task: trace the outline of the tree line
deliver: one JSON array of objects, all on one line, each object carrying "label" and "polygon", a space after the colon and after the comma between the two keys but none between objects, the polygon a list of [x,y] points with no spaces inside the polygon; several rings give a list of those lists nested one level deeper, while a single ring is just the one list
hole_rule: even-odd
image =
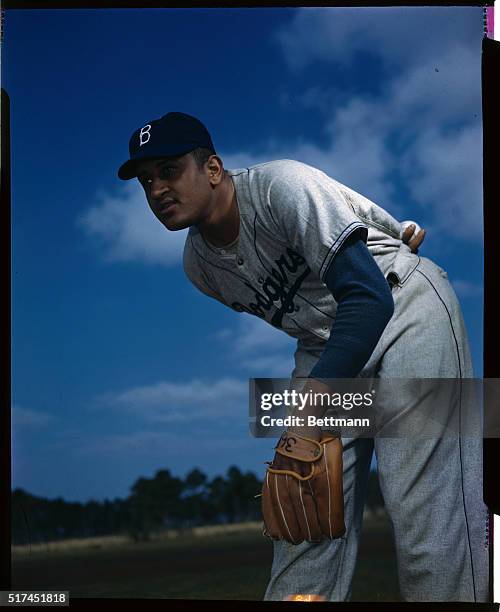
[{"label": "tree line", "polygon": [[[120,534],[127,534],[135,540],[148,540],[156,533],[168,529],[180,529],[212,524],[225,524],[261,520],[260,501],[261,481],[253,472],[242,472],[237,466],[230,466],[225,476],[216,476],[210,480],[198,467],[191,470],[184,479],[172,475],[168,469],[158,470],[152,478],[141,477],[134,482],[127,498],[101,501],[69,502],[60,497],[52,500],[35,496],[19,488],[12,491],[12,544],[17,545],[69,539]],[[383,505],[376,474],[371,472],[366,505],[374,510]]]}]

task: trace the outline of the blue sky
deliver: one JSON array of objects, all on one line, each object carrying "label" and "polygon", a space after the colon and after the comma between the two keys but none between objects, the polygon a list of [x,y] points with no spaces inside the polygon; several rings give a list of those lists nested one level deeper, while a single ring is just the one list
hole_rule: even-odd
[{"label": "blue sky", "polygon": [[295,342],[254,317],[240,315],[201,295],[184,276],[180,262],[185,232],[168,233],[151,215],[136,182],[121,183],[115,173],[126,157],[130,132],[171,110],[189,112],[204,121],[227,168],[232,168],[277,158],[293,158],[315,165],[386,208],[399,219],[414,219],[429,230],[422,253],[446,269],[462,303],[477,375],[482,375],[482,157],[480,67],[482,8],[241,9],[6,11],[1,83],[11,97],[12,132],[13,484],[34,494],[82,501],[126,496],[133,481],[164,467],[181,476],[196,465],[211,475],[222,473],[232,464],[261,473],[272,452],[272,440],[256,440],[248,436],[248,377],[289,376]]}]

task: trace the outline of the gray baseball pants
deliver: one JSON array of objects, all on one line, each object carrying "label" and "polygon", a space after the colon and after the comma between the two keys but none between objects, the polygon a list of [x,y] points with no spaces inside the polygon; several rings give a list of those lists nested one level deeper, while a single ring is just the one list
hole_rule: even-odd
[{"label": "gray baseball pants", "polygon": [[[351,586],[358,550],[366,489],[373,451],[376,455],[380,485],[395,537],[400,593],[405,601],[450,601],[483,602],[488,600],[488,543],[486,537],[488,511],[482,500],[482,441],[480,437],[456,437],[428,438],[357,438],[343,439],[345,517],[347,530],[342,538],[317,544],[292,545],[284,541],[275,542],[271,578],[265,594],[265,600],[282,600],[291,594],[318,594],[330,601],[348,601],[351,596]],[[459,304],[444,271],[428,259],[412,255],[404,244],[396,267],[398,282],[393,289],[395,313],[361,375],[395,378],[471,378],[473,373],[466,332]],[[408,399],[401,396],[399,400],[404,407]],[[315,364],[313,360],[301,376]]]}]

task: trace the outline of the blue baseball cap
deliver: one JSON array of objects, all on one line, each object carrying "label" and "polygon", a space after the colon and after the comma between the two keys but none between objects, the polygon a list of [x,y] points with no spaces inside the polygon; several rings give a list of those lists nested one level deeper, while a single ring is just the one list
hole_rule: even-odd
[{"label": "blue baseball cap", "polygon": [[203,123],[194,117],[180,112],[170,112],[159,119],[155,119],[135,131],[132,135],[129,142],[129,150],[130,158],[118,169],[118,177],[123,180],[128,180],[137,177],[137,162],[142,160],[183,155],[197,148],[206,148],[215,151],[210,135]]}]

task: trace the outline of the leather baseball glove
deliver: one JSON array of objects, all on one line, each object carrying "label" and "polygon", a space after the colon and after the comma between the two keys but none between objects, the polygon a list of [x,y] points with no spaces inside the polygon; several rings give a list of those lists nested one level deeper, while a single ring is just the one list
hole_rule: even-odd
[{"label": "leather baseball glove", "polygon": [[318,542],[324,539],[333,539],[341,537],[345,532],[342,476],[343,471],[341,438],[329,435],[324,436],[318,441],[294,433],[284,432],[275,448],[276,454],[266,471],[262,492],[262,511],[265,525],[264,534],[275,540],[285,540],[296,545],[303,541]]}]

